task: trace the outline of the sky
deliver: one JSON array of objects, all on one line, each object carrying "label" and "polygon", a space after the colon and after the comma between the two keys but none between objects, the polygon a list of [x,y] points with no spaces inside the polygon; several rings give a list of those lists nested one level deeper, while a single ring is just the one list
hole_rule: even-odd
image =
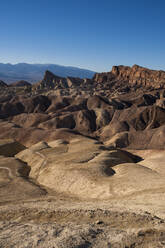
[{"label": "sky", "polygon": [[0,63],[17,63],[21,62],[32,63],[50,63],[73,66],[89,69],[100,72],[103,71],[110,71],[113,65],[132,65],[136,64],[150,68],[165,70],[165,0],[0,0]]}]

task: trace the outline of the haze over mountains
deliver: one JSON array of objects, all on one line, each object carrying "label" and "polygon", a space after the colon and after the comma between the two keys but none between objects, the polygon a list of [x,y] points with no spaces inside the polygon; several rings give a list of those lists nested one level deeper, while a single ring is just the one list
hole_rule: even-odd
[{"label": "haze over mountains", "polygon": [[22,63],[14,64],[6,63],[8,64],[0,63],[0,76],[1,80],[6,81],[4,82],[10,83],[21,80],[25,80],[30,82],[34,82],[38,81],[42,79],[45,71],[49,70],[55,74],[62,77],[67,77],[67,76],[83,78],[92,78],[95,73],[93,71],[70,66],[63,66],[55,64],[34,64]]}]

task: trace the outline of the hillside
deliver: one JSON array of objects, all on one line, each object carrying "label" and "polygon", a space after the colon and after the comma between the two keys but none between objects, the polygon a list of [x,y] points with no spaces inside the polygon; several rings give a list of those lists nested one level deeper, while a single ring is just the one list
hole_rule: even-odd
[{"label": "hillside", "polygon": [[146,248],[165,247],[165,213],[164,209],[165,195],[165,186],[164,182],[165,168],[165,72],[152,70],[135,65],[133,67],[123,66],[114,66],[110,72],[97,73],[90,79],[75,77],[61,77],[48,70],[46,70],[41,80],[31,85],[24,81],[19,81],[8,88],[2,80],[0,87],[0,210],[0,247],[22,247],[96,248],[118,248],[123,247]]}]

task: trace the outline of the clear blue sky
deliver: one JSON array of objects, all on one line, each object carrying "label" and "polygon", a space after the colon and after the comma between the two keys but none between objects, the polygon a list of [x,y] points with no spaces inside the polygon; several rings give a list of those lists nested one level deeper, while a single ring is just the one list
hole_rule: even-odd
[{"label": "clear blue sky", "polygon": [[109,71],[113,65],[123,64],[128,65],[138,64],[147,67],[165,70],[165,0],[0,0],[0,62],[5,62],[15,63],[19,62],[36,63],[54,63],[64,65],[70,65],[84,68],[88,68],[97,71]]}]

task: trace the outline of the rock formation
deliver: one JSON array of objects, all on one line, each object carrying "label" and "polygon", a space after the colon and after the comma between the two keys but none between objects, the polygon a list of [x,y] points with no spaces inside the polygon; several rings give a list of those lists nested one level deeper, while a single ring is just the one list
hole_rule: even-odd
[{"label": "rock formation", "polygon": [[135,65],[133,67],[121,66],[114,66],[111,72],[103,73],[98,73],[91,79],[84,79],[69,77],[65,78],[54,75],[51,71],[46,71],[43,80],[29,87],[16,85],[7,86],[0,82],[0,228],[0,247],[66,247],[92,247],[96,248],[105,247],[164,247],[165,237],[165,215],[164,211],[165,193],[164,177],[165,173],[164,163],[165,133],[165,72],[152,70]]},{"label": "rock formation", "polygon": [[139,87],[143,87],[151,89],[160,89],[165,87],[165,71],[160,71],[152,70],[136,65],[131,66],[133,67],[123,66],[113,66],[112,71],[107,73],[96,73],[93,79],[95,81],[99,83],[109,82],[113,82],[113,81],[118,84],[119,84],[120,82],[123,87],[125,86],[123,85],[137,88]]},{"label": "rock formation", "polygon": [[9,86],[4,82],[5,81],[0,80],[0,88],[7,87]]}]

